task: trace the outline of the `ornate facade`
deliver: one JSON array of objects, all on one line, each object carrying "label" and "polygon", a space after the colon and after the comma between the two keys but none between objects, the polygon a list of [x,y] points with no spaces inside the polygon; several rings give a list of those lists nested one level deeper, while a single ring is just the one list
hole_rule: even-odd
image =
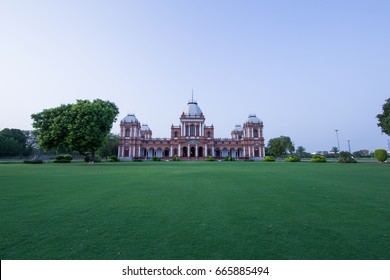
[{"label": "ornate facade", "polygon": [[152,138],[152,130],[145,124],[141,125],[134,114],[129,114],[120,121],[120,132],[118,152],[118,156],[123,160],[137,158],[149,159],[153,157],[157,157],[169,159],[177,155],[183,160],[187,159],[192,160],[203,159],[209,156],[217,158],[223,158],[227,156],[231,156],[238,159],[251,158],[261,158],[265,156],[263,130],[263,123],[255,114],[250,115],[243,126],[237,124],[231,133],[231,138],[214,138],[214,127],[205,125],[205,117],[196,101],[190,100],[180,117],[180,124],[177,126],[171,126],[171,134],[170,138]]}]

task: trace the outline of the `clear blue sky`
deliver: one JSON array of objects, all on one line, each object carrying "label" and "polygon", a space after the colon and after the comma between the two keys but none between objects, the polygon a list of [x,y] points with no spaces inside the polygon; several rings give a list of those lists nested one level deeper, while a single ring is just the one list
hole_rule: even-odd
[{"label": "clear blue sky", "polygon": [[327,150],[337,145],[335,129],[339,129],[341,150],[348,150],[347,140],[350,140],[352,150],[386,148],[388,136],[381,134],[375,116],[381,112],[385,99],[390,98],[390,1],[225,1],[146,1],[27,1],[1,0],[0,5],[0,91],[1,95],[0,128],[32,129],[30,114],[65,103],[73,103],[78,99],[103,99],[115,102],[121,111],[117,121],[113,126],[113,132],[119,132],[119,120],[129,112],[135,113],[140,122],[149,124],[154,137],[169,137],[171,124],[178,124],[180,115],[191,95],[192,89],[206,118],[206,125],[214,124],[216,137],[228,137],[236,124],[243,124],[251,112],[263,119],[265,140],[283,135],[290,136],[296,146],[303,145],[308,151]]}]

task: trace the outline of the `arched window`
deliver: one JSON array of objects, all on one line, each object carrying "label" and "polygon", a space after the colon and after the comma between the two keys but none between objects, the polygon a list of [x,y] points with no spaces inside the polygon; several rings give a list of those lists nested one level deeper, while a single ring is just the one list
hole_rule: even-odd
[{"label": "arched window", "polygon": [[207,133],[207,137],[210,138],[211,136],[211,134],[209,130]]},{"label": "arched window", "polygon": [[258,132],[256,128],[253,132],[254,136],[253,134],[254,138],[258,138]]},{"label": "arched window", "polygon": [[130,129],[126,129],[125,133],[125,137],[130,137]]},{"label": "arched window", "polygon": [[178,136],[178,132],[176,130],[174,133],[174,137],[177,138]]}]

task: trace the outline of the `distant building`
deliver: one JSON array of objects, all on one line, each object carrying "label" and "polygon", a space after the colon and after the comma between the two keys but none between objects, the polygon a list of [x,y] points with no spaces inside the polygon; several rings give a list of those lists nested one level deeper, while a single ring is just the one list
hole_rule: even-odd
[{"label": "distant building", "polygon": [[141,124],[134,114],[129,114],[121,120],[118,152],[118,156],[122,159],[144,158],[149,159],[153,157],[157,157],[169,159],[177,155],[182,159],[195,160],[204,158],[210,156],[217,158],[223,158],[227,156],[231,156],[238,159],[249,158],[261,158],[265,156],[263,130],[263,123],[255,114],[250,115],[243,126],[237,124],[231,133],[231,138],[214,138],[214,125],[208,126],[205,123],[205,117],[197,102],[190,100],[180,116],[180,124],[176,126],[171,125],[171,134],[170,138],[152,138],[152,131],[147,124]]}]

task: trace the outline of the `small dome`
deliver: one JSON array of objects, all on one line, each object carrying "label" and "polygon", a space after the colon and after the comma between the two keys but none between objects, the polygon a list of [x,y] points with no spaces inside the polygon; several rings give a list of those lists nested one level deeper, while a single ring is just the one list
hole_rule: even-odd
[{"label": "small dome", "polygon": [[185,115],[194,115],[199,116],[203,113],[202,112],[200,108],[197,103],[198,102],[193,101],[189,101],[185,109],[183,111]]},{"label": "small dome", "polygon": [[147,124],[142,124],[141,129],[141,131],[151,131],[151,130],[148,126]]},{"label": "small dome", "polygon": [[139,123],[139,121],[137,119],[134,114],[129,113],[125,118],[123,118],[122,122],[129,123]]},{"label": "small dome", "polygon": [[262,121],[254,114],[250,114],[252,115],[249,115],[247,122],[250,123],[262,123]]},{"label": "small dome", "polygon": [[243,130],[242,126],[240,125],[236,125],[234,131],[242,132]]}]

